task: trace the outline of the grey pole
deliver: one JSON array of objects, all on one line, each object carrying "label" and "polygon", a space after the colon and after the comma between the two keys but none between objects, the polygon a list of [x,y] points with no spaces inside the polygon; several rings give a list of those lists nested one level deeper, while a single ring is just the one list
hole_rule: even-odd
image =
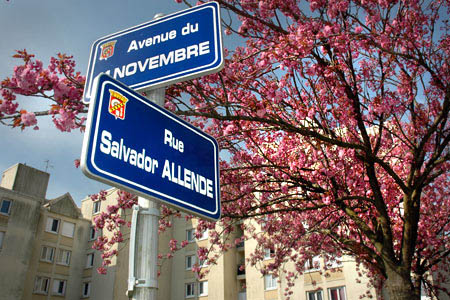
[{"label": "grey pole", "polygon": [[[133,220],[135,223],[135,231],[130,234],[130,254],[128,291],[128,296],[135,300],[156,300],[158,289],[157,273],[158,265],[158,233],[159,223],[160,205],[157,199],[151,198],[138,197],[138,205],[133,206]],[[164,106],[165,92],[165,88],[158,89],[147,91],[147,98],[156,104],[162,107]],[[154,19],[160,18],[164,14],[156,14]],[[130,296],[130,289],[132,290]]]},{"label": "grey pole", "polygon": [[[135,277],[137,278],[132,300],[157,300],[157,288],[158,238],[158,234],[160,205],[157,199],[138,197],[138,207],[133,209],[138,209],[138,215],[136,227],[136,234],[134,258]],[[165,94],[165,87],[147,92],[147,98],[159,105],[163,107]]]}]

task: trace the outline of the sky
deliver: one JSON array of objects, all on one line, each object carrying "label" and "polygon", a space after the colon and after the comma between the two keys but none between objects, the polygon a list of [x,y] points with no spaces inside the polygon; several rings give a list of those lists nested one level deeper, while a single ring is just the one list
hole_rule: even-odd
[{"label": "sky", "polygon": [[[14,67],[18,62],[12,56],[15,50],[24,49],[33,54],[47,66],[51,57],[61,53],[73,55],[77,65],[76,70],[85,75],[92,43],[99,38],[151,20],[158,13],[169,14],[188,8],[171,0],[97,0],[93,1],[83,0],[74,1],[60,0],[0,0],[0,81],[11,75]],[[0,126],[0,135],[3,146],[0,151],[0,173],[19,162],[51,174],[46,197],[52,199],[69,192],[78,206],[86,196],[111,187],[85,177],[80,169],[75,168],[74,160],[80,158],[83,134],[78,131],[67,133],[59,132],[52,123],[50,118],[39,118],[38,122],[39,130],[28,128],[23,131],[17,128]],[[48,103],[38,98],[18,97],[19,103],[26,104],[25,109],[37,111],[48,109]]]}]

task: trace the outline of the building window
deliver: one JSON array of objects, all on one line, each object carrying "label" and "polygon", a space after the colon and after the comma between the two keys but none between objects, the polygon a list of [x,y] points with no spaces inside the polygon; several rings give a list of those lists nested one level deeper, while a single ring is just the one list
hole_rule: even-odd
[{"label": "building window", "polygon": [[199,236],[198,240],[206,240],[209,236],[208,230],[206,230],[202,232],[200,238]]},{"label": "building window", "polygon": [[58,233],[58,232],[60,221],[59,219],[55,219],[51,217],[48,217],[47,219],[46,230],[47,232]]},{"label": "building window", "polygon": [[272,276],[273,275],[269,274],[264,276],[265,290],[273,290],[277,288],[277,278]]},{"label": "building window", "polygon": [[343,286],[341,287],[337,287],[328,289],[329,293],[329,299],[332,300],[346,300],[345,291],[345,287]]},{"label": "building window", "polygon": [[65,280],[54,279],[53,282],[53,295],[59,295],[63,296],[65,293],[66,285],[67,281]]},{"label": "building window", "polygon": [[41,257],[41,261],[52,262],[53,262],[54,255],[55,251],[55,248],[46,246],[43,246],[42,248]]},{"label": "building window", "polygon": [[69,237],[73,238],[74,234],[75,224],[73,223],[67,222],[63,222],[62,231],[62,233],[61,234],[67,237]]},{"label": "building window", "polygon": [[199,282],[199,296],[207,296],[208,294],[208,281],[203,281]]},{"label": "building window", "polygon": [[339,268],[343,266],[342,259],[342,257],[335,257],[328,259],[326,265],[327,268],[331,269],[335,268]]},{"label": "building window", "polygon": [[3,199],[1,202],[0,209],[0,213],[4,215],[8,215],[10,214],[10,210],[12,202],[11,200]]},{"label": "building window", "polygon": [[320,258],[319,256],[315,256],[315,257],[310,258],[306,261],[305,266],[305,270],[306,272],[310,272],[319,271],[320,269]]},{"label": "building window", "polygon": [[35,281],[34,292],[35,293],[46,294],[48,293],[49,283],[50,279],[46,277],[37,276]]},{"label": "building window", "polygon": [[186,298],[190,298],[195,296],[195,283],[187,283],[185,286],[185,296]]},{"label": "building window", "polygon": [[89,253],[91,254],[87,254],[86,267],[86,268],[90,268],[93,267],[94,263],[94,253]]},{"label": "building window", "polygon": [[206,259],[202,260],[199,260],[199,265],[200,267],[204,267],[208,266],[208,260]]},{"label": "building window", "polygon": [[274,255],[274,250],[267,248],[265,248],[264,251],[264,260],[272,259]]},{"label": "building window", "polygon": [[323,297],[322,290],[317,290],[319,291],[308,291],[307,294],[307,300],[323,300]]},{"label": "building window", "polygon": [[90,295],[90,289],[91,283],[89,282],[85,282],[83,283],[82,292],[82,297],[89,297]]},{"label": "building window", "polygon": [[190,229],[186,230],[186,240],[189,242],[194,242],[195,238],[194,237],[194,229]]},{"label": "building window", "polygon": [[185,260],[186,262],[186,270],[191,270],[193,265],[195,264],[195,259],[197,258],[193,255],[188,255]]},{"label": "building window", "polygon": [[70,265],[71,251],[62,249],[59,249],[58,258],[58,264],[67,265],[67,266]]},{"label": "building window", "polygon": [[0,231],[0,251],[3,247],[3,242],[5,234],[5,233],[4,231]]},{"label": "building window", "polygon": [[96,238],[96,234],[95,227],[93,226],[90,227],[89,240],[95,240]]},{"label": "building window", "polygon": [[89,241],[96,240],[99,235],[100,237],[102,232],[101,229],[97,229],[97,231],[94,226],[92,226],[90,227],[89,236],[89,240],[91,240]]},{"label": "building window", "polygon": [[93,214],[96,214],[100,212],[101,205],[101,201],[95,201],[93,204]]}]

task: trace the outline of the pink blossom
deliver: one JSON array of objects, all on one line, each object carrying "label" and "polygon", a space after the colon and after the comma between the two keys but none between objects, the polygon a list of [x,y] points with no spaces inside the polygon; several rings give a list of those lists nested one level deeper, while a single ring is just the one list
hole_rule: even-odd
[{"label": "pink blossom", "polygon": [[36,124],[37,122],[35,115],[33,112],[26,112],[25,110],[25,112],[21,114],[21,119],[22,123],[26,126],[31,126]]}]

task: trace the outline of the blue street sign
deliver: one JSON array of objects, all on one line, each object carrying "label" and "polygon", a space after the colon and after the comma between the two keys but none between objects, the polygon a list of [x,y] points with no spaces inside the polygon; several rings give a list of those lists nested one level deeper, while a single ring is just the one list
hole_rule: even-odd
[{"label": "blue street sign", "polygon": [[81,166],[84,173],[89,177],[129,191],[144,197],[152,196],[167,204],[189,213],[212,220],[218,220],[220,216],[220,196],[218,150],[217,140],[163,108],[157,105],[106,74],[102,74],[95,79],[93,89],[94,93],[90,103],[81,159]]},{"label": "blue street sign", "polygon": [[89,102],[93,88],[93,79],[101,73],[106,73],[135,90],[140,91],[165,86],[216,72],[222,68],[224,63],[221,30],[220,8],[217,2],[210,2],[198,6],[153,20],[148,22],[101,38],[92,45],[87,73],[84,97],[84,102]]}]

